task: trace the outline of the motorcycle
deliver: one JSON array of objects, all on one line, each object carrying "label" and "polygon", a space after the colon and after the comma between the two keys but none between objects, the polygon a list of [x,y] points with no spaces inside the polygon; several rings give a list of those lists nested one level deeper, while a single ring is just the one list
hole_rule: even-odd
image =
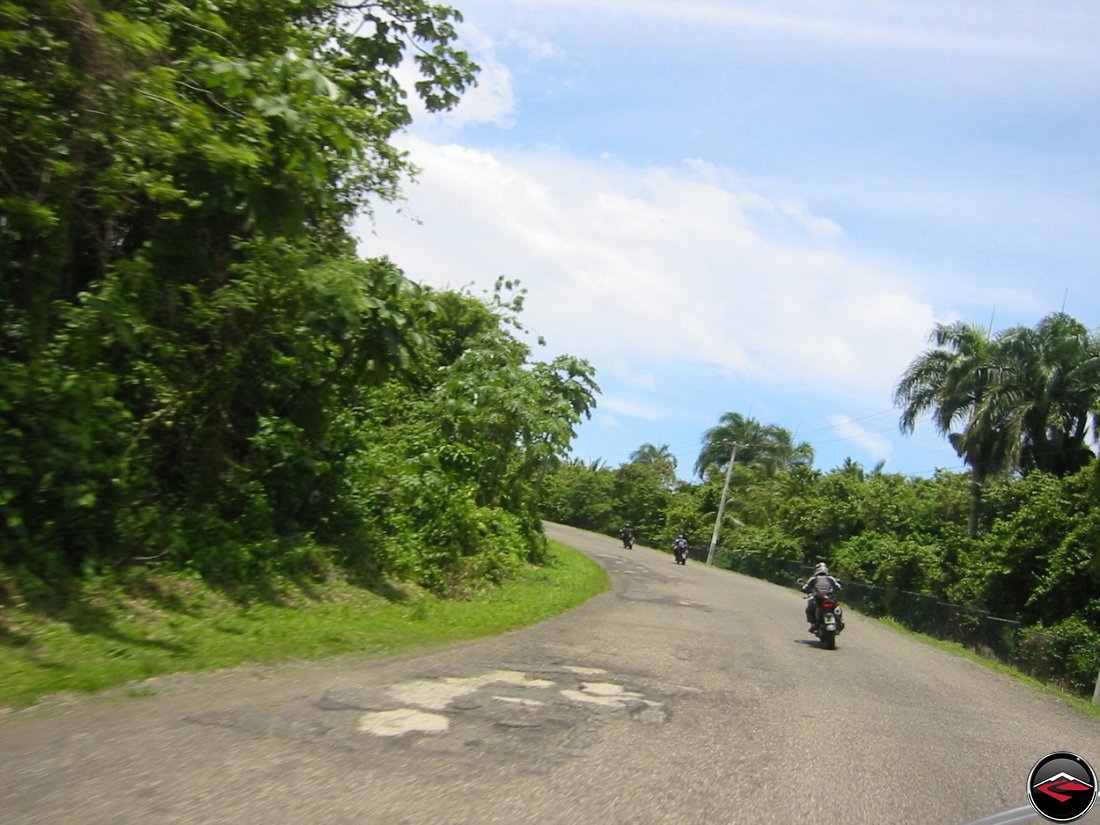
[{"label": "motorcycle", "polygon": [[675,563],[686,566],[686,561],[689,549],[687,546],[675,545],[673,547],[673,551],[675,559]]},{"label": "motorcycle", "polygon": [[631,549],[634,542],[634,538],[633,534],[627,533],[621,536],[622,541],[622,545],[624,549]]},{"label": "motorcycle", "polygon": [[812,632],[818,637],[822,648],[829,650],[836,650],[836,636],[844,629],[843,610],[833,595],[816,595],[812,597],[815,603],[815,620]]}]

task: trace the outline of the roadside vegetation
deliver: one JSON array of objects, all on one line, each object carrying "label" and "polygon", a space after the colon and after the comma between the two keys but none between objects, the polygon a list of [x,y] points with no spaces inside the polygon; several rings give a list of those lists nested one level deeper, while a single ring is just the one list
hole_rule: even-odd
[{"label": "roadside vegetation", "polygon": [[[503,278],[490,295],[422,288],[387,257],[361,259],[349,230],[352,218],[395,199],[415,169],[391,139],[410,122],[410,94],[431,111],[450,109],[475,80],[478,68],[457,45],[458,11],[422,0],[288,0],[148,3],[143,0],[0,0],[0,262],[0,677],[4,696],[24,699],[58,687],[88,689],[160,671],[354,649],[389,649],[509,626],[546,615],[592,588],[571,581],[561,553],[549,551],[537,514],[538,488],[550,461],[567,453],[574,429],[596,402],[593,369],[578,357],[537,358],[520,323],[524,290]],[[508,600],[539,581],[569,597]]]},{"label": "roadside vegetation", "polygon": [[[2,612],[4,643],[0,645],[0,706],[18,707],[55,692],[97,691],[168,673],[344,655],[363,659],[491,635],[531,624],[561,613],[610,587],[604,570],[579,553],[552,542],[541,565],[524,565],[506,583],[458,597],[442,598],[414,585],[396,583],[383,592],[373,592],[337,577],[305,583],[281,581],[275,589],[232,600],[196,576],[148,571],[132,574],[129,581],[89,580],[82,585],[80,597],[46,611],[7,605]],[[154,688],[138,684],[131,687],[137,693]]]}]

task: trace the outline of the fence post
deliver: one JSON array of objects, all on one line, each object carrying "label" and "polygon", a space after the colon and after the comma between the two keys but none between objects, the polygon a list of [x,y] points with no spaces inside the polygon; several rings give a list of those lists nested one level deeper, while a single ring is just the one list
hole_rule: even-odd
[{"label": "fence post", "polygon": [[1092,700],[1094,704],[1100,704],[1100,670],[1098,670],[1097,681]]}]

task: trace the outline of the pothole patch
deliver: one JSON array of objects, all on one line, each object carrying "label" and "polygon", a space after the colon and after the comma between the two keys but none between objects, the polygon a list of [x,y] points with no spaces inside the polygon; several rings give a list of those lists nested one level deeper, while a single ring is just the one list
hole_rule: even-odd
[{"label": "pothole patch", "polygon": [[[608,712],[626,712],[632,719],[647,724],[659,724],[667,718],[662,703],[648,699],[640,693],[608,680],[608,672],[599,668],[560,666],[556,671],[558,681],[530,675],[519,670],[495,669],[473,676],[418,679],[390,686],[387,691],[390,698],[404,707],[391,710],[370,710],[360,716],[358,728],[360,732],[382,737],[398,737],[408,734],[440,735],[449,732],[452,723],[469,726],[487,725],[505,729],[553,727],[586,708],[601,715]],[[574,708],[562,719],[565,708]]]},{"label": "pothole patch", "polygon": [[398,737],[409,733],[438,734],[446,733],[449,728],[449,720],[443,715],[430,713],[413,708],[402,708],[393,710],[367,713],[360,717],[358,729],[362,732],[384,737]]}]

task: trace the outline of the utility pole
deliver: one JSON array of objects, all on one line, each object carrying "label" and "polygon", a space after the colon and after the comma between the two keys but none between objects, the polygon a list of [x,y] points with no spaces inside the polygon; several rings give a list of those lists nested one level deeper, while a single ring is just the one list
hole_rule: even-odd
[{"label": "utility pole", "polygon": [[730,459],[725,476],[724,485],[719,507],[706,562],[708,566],[713,566],[716,550],[717,543],[719,538],[721,524],[727,500],[732,470],[736,456],[737,445],[735,442],[732,446]]}]

